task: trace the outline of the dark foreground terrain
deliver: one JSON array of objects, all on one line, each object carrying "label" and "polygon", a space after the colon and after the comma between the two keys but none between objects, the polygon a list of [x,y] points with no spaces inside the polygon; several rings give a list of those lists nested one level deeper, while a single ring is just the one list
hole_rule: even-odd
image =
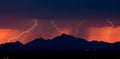
[{"label": "dark foreground terrain", "polygon": [[89,42],[84,39],[80,38],[76,38],[70,35],[63,34],[61,35],[56,37],[51,40],[46,40],[42,38],[38,38],[30,42],[29,42],[26,44],[25,45],[18,41],[14,42],[12,42],[0,45],[0,59],[54,59],[52,58],[59,59],[70,59],[68,58],[75,59],[81,59],[79,58],[86,59],[84,58],[89,59],[106,59],[104,58],[109,59],[107,58],[116,59],[120,59],[120,42],[113,43],[111,44],[112,43],[103,42],[99,42],[95,41]]},{"label": "dark foreground terrain", "polygon": [[3,51],[1,52],[0,53],[0,59],[6,59],[4,58],[9,59],[54,59],[52,58],[59,59],[70,59],[68,58],[75,59],[81,59],[79,58],[86,59],[84,58],[89,59],[105,59],[103,58],[109,59],[107,58],[116,59],[120,59],[120,52],[107,52],[103,51],[105,52],[101,51],[102,52],[98,51],[100,52],[90,51],[80,51],[82,52],[78,51],[20,51],[14,52],[16,51],[12,52],[8,52],[7,50],[7,52]]}]

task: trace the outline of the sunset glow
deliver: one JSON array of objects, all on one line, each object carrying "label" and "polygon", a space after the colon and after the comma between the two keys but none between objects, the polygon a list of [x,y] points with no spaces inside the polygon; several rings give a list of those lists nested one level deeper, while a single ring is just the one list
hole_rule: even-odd
[{"label": "sunset glow", "polygon": [[[119,32],[120,28],[120,27],[118,27],[112,30],[112,32],[111,29],[113,28],[111,27],[98,27],[100,28],[96,27],[93,27],[89,28],[87,32],[89,33],[85,33],[89,36],[84,37],[89,41],[94,41],[92,40],[97,41],[111,42],[111,43],[120,41],[119,39],[120,31]],[[7,40],[18,35],[20,32],[23,32],[21,31],[10,29],[0,29],[0,40],[1,38],[0,43],[4,43],[8,41]],[[27,33],[19,38],[18,37],[19,41],[20,41],[24,43],[27,42],[26,39],[30,38],[34,38],[33,39],[37,37],[37,36],[32,37],[30,36],[34,34],[31,34],[34,32],[30,32],[28,33]],[[73,35],[72,33],[72,31],[73,33],[72,28],[62,28],[61,31],[62,31],[66,34]],[[48,37],[45,39],[54,38],[56,36],[60,35],[60,33],[54,32],[50,34],[51,35],[45,36],[46,37]],[[11,41],[15,41],[17,40],[13,40]],[[110,35],[110,30],[111,32],[111,33]],[[40,37],[39,35],[38,37]],[[43,37],[44,38],[44,35]]]},{"label": "sunset glow", "polygon": [[8,29],[0,29],[0,43],[3,43],[7,42],[8,39],[17,35],[19,32],[18,30]]},{"label": "sunset glow", "polygon": [[103,27],[97,28],[99,27],[92,27],[94,28],[90,28],[88,31],[88,35],[87,39],[90,41],[94,41],[92,40],[98,41],[111,42],[111,43],[115,42],[120,41],[119,39],[120,31],[119,32],[120,28],[120,27],[112,29],[112,27]]}]

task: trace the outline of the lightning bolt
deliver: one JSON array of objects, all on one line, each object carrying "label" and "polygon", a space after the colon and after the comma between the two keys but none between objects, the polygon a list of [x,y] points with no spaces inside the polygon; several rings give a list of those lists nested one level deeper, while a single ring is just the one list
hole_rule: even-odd
[{"label": "lightning bolt", "polygon": [[107,20],[108,22],[112,27],[109,32],[108,35],[108,39],[107,39],[109,43],[110,41],[110,37],[112,32],[115,27],[115,26],[112,21],[110,21],[109,19]]},{"label": "lightning bolt", "polygon": [[56,25],[52,19],[51,22],[51,23],[56,30],[57,30],[60,34],[65,33],[61,31]]},{"label": "lightning bolt", "polygon": [[27,33],[34,29],[37,25],[38,24],[36,19],[35,18],[33,26],[28,29],[29,30],[24,31],[15,37],[9,39],[8,42],[9,42],[14,39],[17,39],[26,33]]},{"label": "lightning bolt", "polygon": [[81,20],[76,29],[76,34],[75,32],[76,36],[77,36],[79,32],[79,28],[84,21],[85,20]]},{"label": "lightning bolt", "polygon": [[115,26],[112,21],[108,19],[109,20],[107,20],[110,25],[112,25],[113,29]]}]

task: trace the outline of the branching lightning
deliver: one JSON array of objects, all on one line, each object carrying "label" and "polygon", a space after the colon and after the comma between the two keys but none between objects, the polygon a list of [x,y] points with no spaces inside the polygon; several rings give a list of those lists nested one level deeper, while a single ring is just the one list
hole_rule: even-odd
[{"label": "branching lightning", "polygon": [[9,39],[8,42],[9,42],[14,39],[17,39],[26,33],[27,33],[34,29],[37,25],[37,20],[35,18],[33,26],[28,29],[29,30],[24,31],[17,36]]},{"label": "branching lightning", "polygon": [[79,32],[79,28],[84,21],[85,20],[81,20],[76,29],[76,34],[75,32],[76,36],[77,36]]},{"label": "branching lightning", "polygon": [[51,23],[56,30],[60,33],[63,34],[61,33],[65,33],[61,31],[56,25],[52,19],[51,22]]}]

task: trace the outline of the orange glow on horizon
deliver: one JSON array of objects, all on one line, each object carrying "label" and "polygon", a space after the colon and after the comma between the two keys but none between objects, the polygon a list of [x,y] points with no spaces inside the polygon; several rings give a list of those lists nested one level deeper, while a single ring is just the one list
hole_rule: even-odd
[{"label": "orange glow on horizon", "polygon": [[[14,37],[18,36],[18,33],[19,35],[22,31],[23,30],[19,30],[9,29],[0,29],[0,44],[2,44],[7,43],[9,39]],[[14,42],[18,40],[19,41],[24,44],[28,42],[28,41],[25,40],[27,39],[31,39],[29,38],[34,39],[36,37],[32,37],[33,33],[32,31],[31,33],[27,33],[24,35],[20,37],[15,40],[11,40],[10,42]]]},{"label": "orange glow on horizon", "polygon": [[108,27],[91,27],[93,28],[89,28],[88,31],[88,36],[87,37],[88,41],[94,41],[92,40],[97,41],[101,41],[108,42],[112,43],[120,41],[119,39],[120,31],[119,32],[120,28],[120,27],[116,28]]},{"label": "orange glow on horizon", "polygon": [[71,34],[72,31],[71,28],[63,28],[61,31],[65,34]]},{"label": "orange glow on horizon", "polygon": [[[112,43],[120,41],[119,37],[120,33],[119,29],[120,31],[120,27],[117,27],[112,30],[111,29],[113,28],[109,26],[107,27],[89,27],[87,31],[88,32],[84,34],[88,34],[87,35],[85,39],[87,39],[89,41],[101,41],[108,42]],[[9,40],[7,39],[9,39],[16,36],[23,31],[19,30],[9,29],[0,29],[0,44],[5,43]],[[29,33],[27,33],[21,37],[19,38],[18,38],[20,42],[25,43],[23,44],[27,43],[27,42],[32,40],[33,39],[34,39],[38,36],[34,36],[35,32],[34,34],[34,31],[33,31]],[[51,32],[53,33],[49,33],[49,35],[47,34],[43,36],[40,35],[38,38],[41,37],[47,39],[53,38],[52,39],[55,37],[60,35],[62,33],[56,32]],[[70,35],[74,35],[72,33],[72,28],[68,27],[64,28],[61,28],[61,31],[66,34]],[[26,40],[26,39],[30,39],[30,40]],[[15,41],[10,41],[12,42],[16,41],[14,40]],[[110,33],[111,32],[111,35]]]},{"label": "orange glow on horizon", "polygon": [[19,31],[11,29],[0,29],[0,45],[2,43],[6,43],[8,39],[17,35],[18,32],[19,34]]}]

